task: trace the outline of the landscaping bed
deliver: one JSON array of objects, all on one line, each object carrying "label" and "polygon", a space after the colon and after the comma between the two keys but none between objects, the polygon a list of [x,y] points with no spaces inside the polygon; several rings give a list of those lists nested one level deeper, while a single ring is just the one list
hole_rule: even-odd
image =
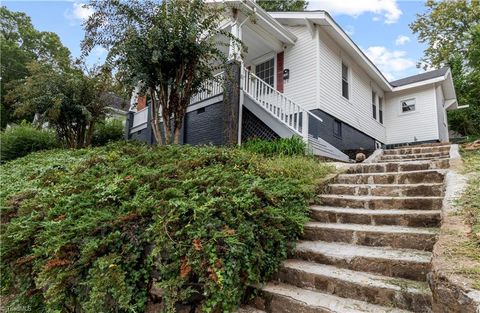
[{"label": "landscaping bed", "polygon": [[245,294],[246,286],[267,280],[274,273],[301,232],[309,211],[308,204],[316,193],[319,181],[334,170],[311,157],[299,156],[266,157],[236,148],[174,146],[152,147],[131,143],[116,143],[105,147],[76,150],[54,150],[36,153],[1,165],[2,188],[0,194],[2,243],[1,247],[2,295],[12,300],[6,305],[13,309],[26,307],[35,312],[137,312],[160,309],[171,312],[180,307],[190,309],[200,308],[205,312],[232,312]]}]

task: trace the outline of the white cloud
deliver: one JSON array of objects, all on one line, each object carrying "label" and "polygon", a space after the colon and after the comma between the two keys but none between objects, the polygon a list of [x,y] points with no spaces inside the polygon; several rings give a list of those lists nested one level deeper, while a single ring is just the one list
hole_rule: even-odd
[{"label": "white cloud", "polygon": [[395,45],[398,46],[404,45],[406,43],[410,41],[410,38],[407,36],[403,35],[399,35],[396,39],[395,41]]},{"label": "white cloud", "polygon": [[103,47],[99,46],[95,46],[92,50],[91,54],[96,57],[99,58],[105,57],[107,55],[108,51],[108,50]]},{"label": "white cloud", "polygon": [[407,57],[407,53],[404,51],[394,50],[392,51],[385,47],[381,46],[372,46],[363,51],[369,58],[382,72],[388,80],[392,80],[400,76],[402,72],[415,67],[415,62],[411,59]]},{"label": "white cloud", "polygon": [[87,20],[93,13],[93,9],[91,7],[87,7],[84,3],[77,2],[73,2],[72,4],[72,8],[65,11],[64,16],[68,19],[73,23],[78,22],[83,22]]},{"label": "white cloud", "polygon": [[[334,15],[348,15],[356,17],[367,12],[383,16],[386,24],[396,23],[402,14],[396,0],[320,0],[313,0],[309,2],[308,10],[324,10]],[[375,16],[374,19],[379,17]]]}]

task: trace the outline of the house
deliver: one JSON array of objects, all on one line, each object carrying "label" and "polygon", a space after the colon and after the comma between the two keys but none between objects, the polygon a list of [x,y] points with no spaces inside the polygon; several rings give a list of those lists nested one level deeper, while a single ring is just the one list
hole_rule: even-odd
[{"label": "house", "polygon": [[[205,82],[209,90],[193,97],[185,118],[182,142],[188,144],[223,144],[230,141],[226,129],[233,130],[236,142],[240,143],[252,137],[272,138],[296,135],[303,137],[314,154],[345,160],[360,150],[368,152],[380,147],[388,147],[400,145],[449,141],[446,110],[457,109],[457,103],[451,72],[447,67],[390,82],[333,19],[326,11],[287,12],[266,12],[253,1],[228,0],[223,2],[232,6],[232,14],[221,26],[243,41],[248,49],[241,53],[233,43],[225,52],[232,60],[229,71],[234,74],[234,83],[221,84],[217,81]],[[152,136],[148,121],[148,106],[138,111],[133,104],[128,120],[126,138],[152,142]],[[136,103],[138,97],[132,96],[132,104]]]}]

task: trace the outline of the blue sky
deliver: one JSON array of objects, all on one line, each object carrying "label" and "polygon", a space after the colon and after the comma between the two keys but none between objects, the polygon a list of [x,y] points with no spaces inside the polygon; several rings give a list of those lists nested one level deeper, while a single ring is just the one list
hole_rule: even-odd
[{"label": "blue sky", "polygon": [[[337,22],[364,51],[389,79],[396,79],[415,74],[422,71],[415,66],[423,54],[424,46],[418,42],[416,37],[411,31],[408,25],[415,20],[415,14],[425,11],[424,1],[370,0],[325,0],[319,1],[309,0],[309,9],[323,9],[329,11]],[[64,45],[70,49],[73,57],[78,57],[80,53],[80,43],[84,35],[82,24],[83,20],[88,17],[90,12],[82,7],[80,2],[70,1],[18,1],[2,1],[2,4],[11,10],[24,12],[31,17],[34,25],[38,30],[56,32],[60,37]],[[97,47],[87,59],[87,63],[92,64],[102,62],[107,52],[103,49]]]}]

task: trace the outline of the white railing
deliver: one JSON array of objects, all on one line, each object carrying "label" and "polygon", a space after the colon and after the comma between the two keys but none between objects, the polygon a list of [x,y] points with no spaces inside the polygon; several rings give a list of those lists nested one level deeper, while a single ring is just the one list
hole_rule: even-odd
[{"label": "white railing", "polygon": [[241,77],[241,88],[261,106],[268,112],[282,122],[296,133],[304,138],[305,141],[308,141],[308,125],[309,117],[311,116],[321,122],[324,122],[320,118],[297,104],[280,92],[242,66]]},{"label": "white railing", "polygon": [[141,110],[137,112],[134,113],[133,118],[132,128],[134,128],[146,123],[147,123],[148,119],[148,111],[149,113],[148,107],[146,107]]},{"label": "white railing", "polygon": [[200,102],[209,98],[223,93],[224,75],[223,71],[222,73],[217,74],[215,75],[213,80],[209,80],[203,83],[203,91],[200,92],[191,97],[190,104]]}]

